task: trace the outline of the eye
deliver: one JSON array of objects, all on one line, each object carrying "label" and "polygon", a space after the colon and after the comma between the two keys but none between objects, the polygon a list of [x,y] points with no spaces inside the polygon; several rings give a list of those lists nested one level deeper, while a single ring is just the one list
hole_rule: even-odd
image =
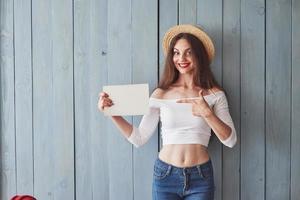
[{"label": "eye", "polygon": [[179,52],[175,51],[172,53],[175,55],[179,55]]}]

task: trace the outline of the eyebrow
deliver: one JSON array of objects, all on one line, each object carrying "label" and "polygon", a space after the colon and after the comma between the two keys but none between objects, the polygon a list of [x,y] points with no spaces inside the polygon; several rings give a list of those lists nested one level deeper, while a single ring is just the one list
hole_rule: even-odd
[{"label": "eyebrow", "polygon": [[[191,48],[188,48],[183,51],[191,50]],[[178,49],[174,47],[174,50],[180,51]]]}]

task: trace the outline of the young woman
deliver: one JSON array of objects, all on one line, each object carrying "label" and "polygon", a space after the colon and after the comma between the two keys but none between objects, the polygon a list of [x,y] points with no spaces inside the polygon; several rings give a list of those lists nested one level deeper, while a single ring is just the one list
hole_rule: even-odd
[{"label": "young woman", "polygon": [[[195,199],[200,200],[213,200],[215,191],[212,163],[207,148],[211,134],[211,129],[223,144],[229,147],[233,147],[237,141],[236,133],[232,119],[229,112],[227,100],[223,90],[214,79],[210,66],[211,61],[214,57],[214,46],[208,35],[197,26],[185,24],[174,26],[166,32],[163,42],[163,46],[166,57],[164,72],[158,86],[151,95],[149,102],[150,114],[144,115],[138,127],[133,126],[120,116],[110,117],[124,136],[133,144],[138,147],[146,143],[153,133],[160,119],[161,121],[161,133],[163,146],[155,163],[154,168],[152,191],[153,199],[162,200],[178,200],[182,199],[189,200]],[[98,104],[98,108],[102,111],[113,104],[108,94],[101,92]]]}]

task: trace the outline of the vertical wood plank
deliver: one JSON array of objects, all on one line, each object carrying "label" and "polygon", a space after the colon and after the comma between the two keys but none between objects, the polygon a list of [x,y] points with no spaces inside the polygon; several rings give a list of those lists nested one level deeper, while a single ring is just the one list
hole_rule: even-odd
[{"label": "vertical wood plank", "polygon": [[[222,6],[223,8],[222,0],[214,0],[210,1],[199,0],[197,3],[197,23],[211,38],[214,44],[215,48],[215,57],[211,65],[212,70],[217,81],[222,85],[222,24]],[[215,193],[215,199],[218,200],[222,199],[222,145],[215,135],[212,133],[212,138],[209,145],[209,151],[213,164],[214,168],[215,184],[216,188]]]},{"label": "vertical wood plank", "polygon": [[[107,76],[109,84],[126,84],[131,83],[132,79],[132,53],[132,49],[131,45],[134,38],[132,38],[132,25],[131,21],[132,13],[132,4],[131,0],[117,1],[119,0],[108,1],[108,24],[107,28],[108,46],[108,52],[107,59],[108,65]],[[110,181],[109,179],[109,198],[112,200],[117,200],[121,197],[124,199],[133,199],[133,174],[132,169],[133,165],[132,150],[132,146],[121,134],[120,132],[111,121],[108,126],[108,147],[109,157],[108,164]],[[132,123],[132,117],[126,117],[125,119]],[[122,23],[120,23],[120,19],[122,19]]]},{"label": "vertical wood plank", "polygon": [[291,102],[291,0],[282,1],[278,0],[266,0],[266,7],[267,8],[266,15],[266,75],[266,156],[266,200],[275,200],[290,199],[290,161],[291,157],[290,150],[290,145],[291,129],[290,125],[291,121],[290,113],[291,107],[290,100]]},{"label": "vertical wood plank", "polygon": [[107,26],[107,1],[103,0],[99,1],[95,0],[89,1],[74,1],[74,65],[75,75],[74,79],[75,95],[75,138],[76,143],[75,150],[76,159],[75,163],[76,173],[76,199],[109,199],[109,189],[107,141],[108,133],[106,125],[108,121],[97,109],[98,93],[102,90],[101,86],[106,84],[107,80],[107,63],[106,59],[107,51],[107,36],[106,32]]},{"label": "vertical wood plank", "polygon": [[227,92],[227,97],[229,105],[230,112],[233,119],[238,139],[236,144],[233,149],[223,146],[223,172],[222,170],[223,178],[223,200],[240,200],[240,71],[241,73],[240,64],[240,0],[230,0],[228,1],[223,1],[223,51],[222,49],[223,57],[223,86]]},{"label": "vertical wood plank", "polygon": [[264,190],[265,182],[265,128],[265,119],[264,115],[265,105],[265,75],[264,71],[265,67],[265,20],[264,11],[265,5],[264,0],[249,1],[243,0],[241,2],[241,137],[241,199],[249,200],[256,199],[264,199],[265,194]]},{"label": "vertical wood plank", "polygon": [[[92,134],[91,140],[92,148],[92,156],[91,171],[93,172],[92,177],[93,177],[92,181],[93,193],[92,199],[109,199],[108,186],[109,179],[108,168],[108,162],[109,154],[107,151],[107,140],[109,132],[107,130],[107,118],[102,115],[99,115],[97,108],[97,102],[94,106],[95,100],[98,101],[98,93],[102,90],[101,86],[107,83],[107,11],[107,0],[92,0],[90,5],[91,27],[89,44],[91,58],[90,59],[91,69],[89,72],[91,89],[90,94],[93,94],[90,100],[91,124],[89,127]],[[81,37],[80,33],[77,37]],[[81,68],[85,71],[85,67]]]},{"label": "vertical wood plank", "polygon": [[179,14],[178,12],[179,18],[179,24],[196,24],[197,22],[197,0],[179,0]]},{"label": "vertical wood plank", "polygon": [[300,186],[300,160],[299,156],[300,148],[300,136],[299,132],[300,128],[300,81],[299,76],[300,78],[300,56],[299,58],[300,52],[300,28],[299,24],[300,18],[300,1],[294,0],[292,2],[292,92],[291,96],[292,100],[291,111],[292,122],[291,143],[291,200],[297,200],[300,195],[299,184]]},{"label": "vertical wood plank", "polygon": [[178,14],[178,5],[177,1],[171,0],[160,0],[159,3],[159,41],[158,45],[159,53],[159,78],[160,78],[163,72],[164,68],[164,62],[165,60],[162,47],[162,43],[164,35],[168,29],[177,24]]},{"label": "vertical wood plank", "polygon": [[72,32],[72,0],[62,2],[55,0],[51,1],[32,1],[33,29],[33,92],[34,140],[34,171],[34,190],[35,194],[38,199],[74,199],[74,165],[73,151],[74,147],[73,128],[74,124],[73,115],[73,48],[72,44],[73,40]]},{"label": "vertical wood plank", "polygon": [[51,49],[51,36],[50,1],[45,2],[41,1],[36,1],[32,0],[32,22],[35,26],[32,26],[33,41],[33,61],[33,116],[34,146],[34,192],[36,197],[40,199],[53,199],[53,188],[55,187],[54,178],[55,176],[53,170],[55,161],[54,160],[52,150],[54,149],[55,145],[51,136],[53,124],[53,109],[52,105],[53,89],[51,81],[52,77],[52,66],[51,64],[53,55]]},{"label": "vertical wood plank", "polygon": [[[132,38],[134,38],[132,41],[132,75],[133,83],[149,83],[150,90],[150,94],[157,85],[158,63],[157,43],[158,37],[158,9],[157,1],[137,0],[132,0]],[[152,199],[152,186],[153,168],[154,162],[157,156],[158,144],[158,134],[156,129],[154,134],[146,144],[138,149],[133,147],[133,167],[134,199],[139,199],[148,200]],[[133,118],[134,124],[137,128],[141,120],[141,116]]]},{"label": "vertical wood plank", "polygon": [[14,91],[15,93],[14,71],[14,49],[13,10],[13,0],[2,0],[0,3],[0,43],[1,47],[0,52],[0,74],[1,82],[0,89],[1,99],[0,106],[1,120],[0,126],[1,136],[0,140],[1,144],[0,148],[1,150],[1,174],[0,183],[1,187],[0,192],[0,199],[8,199],[16,193],[16,177],[15,144],[15,98]]},{"label": "vertical wood plank", "polygon": [[55,147],[53,151],[55,162],[55,166],[54,170],[55,174],[56,190],[54,195],[55,199],[74,199],[75,192],[74,183],[75,180],[74,175],[74,111],[73,95],[74,97],[73,88],[73,4],[72,0],[67,0],[63,1],[57,0],[53,0],[52,6],[53,8],[52,12],[53,14],[52,20],[53,26],[53,74],[53,82],[54,92],[53,105],[55,110],[54,115],[54,119],[53,136]]},{"label": "vertical wood plank", "polygon": [[14,16],[15,54],[15,90],[16,122],[16,157],[17,167],[16,165],[17,173],[17,193],[22,194],[33,194],[33,146],[32,110],[32,62],[31,58],[32,54],[31,43],[31,0],[25,1],[15,1],[14,8]]},{"label": "vertical wood plank", "polygon": [[74,87],[75,91],[74,95],[75,105],[75,157],[76,187],[76,199],[86,199],[88,200],[93,199],[93,186],[92,182],[93,173],[91,169],[92,157],[91,133],[89,127],[91,118],[89,115],[89,109],[86,109],[86,106],[89,106],[89,98],[91,94],[89,88],[89,73],[91,66],[90,61],[91,57],[90,52],[90,47],[91,43],[90,38],[90,31],[86,31],[91,29],[90,24],[90,17],[89,12],[91,5],[91,1],[83,1],[75,0],[74,3]]}]

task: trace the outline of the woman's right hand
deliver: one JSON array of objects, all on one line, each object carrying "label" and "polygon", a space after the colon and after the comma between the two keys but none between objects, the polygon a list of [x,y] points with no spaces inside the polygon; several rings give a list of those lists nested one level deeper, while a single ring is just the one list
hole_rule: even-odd
[{"label": "woman's right hand", "polygon": [[[122,116],[111,116],[110,120],[111,119],[114,122],[117,127],[121,132],[124,137],[128,138],[131,134],[133,130],[133,129],[132,125],[125,120]],[[114,105],[111,99],[110,99],[108,94],[104,92],[100,92],[98,96],[99,97],[98,104],[98,109],[102,112],[104,111],[106,107],[110,107],[113,105]]]},{"label": "woman's right hand", "polygon": [[99,99],[98,100],[98,110],[102,112],[104,111],[105,107],[112,107],[110,106],[114,105],[111,99],[110,99],[108,94],[104,92],[100,92],[98,95]]}]

